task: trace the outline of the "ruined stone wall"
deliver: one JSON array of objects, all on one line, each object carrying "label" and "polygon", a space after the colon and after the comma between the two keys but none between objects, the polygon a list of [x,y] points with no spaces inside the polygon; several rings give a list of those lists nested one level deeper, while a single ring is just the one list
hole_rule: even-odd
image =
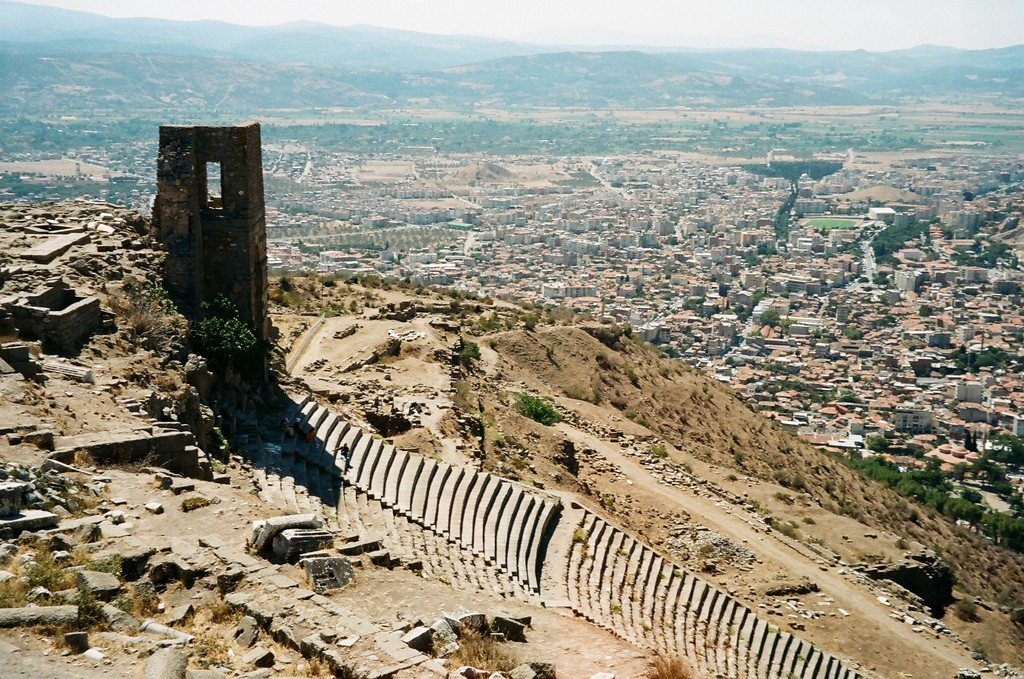
[{"label": "ruined stone wall", "polygon": [[102,323],[102,312],[99,299],[94,297],[80,297],[61,279],[24,298],[24,305],[17,300],[12,303],[2,304],[19,336],[42,340],[46,346],[62,354],[73,353]]},{"label": "ruined stone wall", "polygon": [[[167,249],[165,283],[172,295],[186,306],[186,312],[197,312],[201,303],[222,294],[236,305],[244,319],[253,323],[261,337],[266,335],[267,275],[266,256],[266,235],[260,129],[258,122],[235,127],[164,126],[160,127],[160,147],[157,172],[158,192],[154,216],[158,236]],[[220,168],[219,186],[207,175],[211,164]]]},{"label": "ruined stone wall", "polygon": [[57,311],[49,311],[44,318],[44,334],[45,342],[62,354],[71,353],[93,334],[96,328],[100,326],[102,318],[102,312],[99,298],[90,297],[79,300],[64,308]]}]

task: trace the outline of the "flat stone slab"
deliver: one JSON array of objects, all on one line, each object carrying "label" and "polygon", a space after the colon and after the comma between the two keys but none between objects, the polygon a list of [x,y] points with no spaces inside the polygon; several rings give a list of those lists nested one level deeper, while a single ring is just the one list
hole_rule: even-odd
[{"label": "flat stone slab", "polygon": [[56,514],[42,510],[26,510],[10,517],[0,518],[0,537],[16,536],[25,531],[35,531],[55,527],[59,518]]},{"label": "flat stone slab", "polygon": [[39,625],[55,625],[59,626],[70,625],[77,623],[78,615],[78,607],[73,605],[65,606],[48,606],[13,608],[0,608],[0,628],[6,628]]},{"label": "flat stone slab", "polygon": [[36,243],[26,250],[19,252],[18,257],[41,263],[47,263],[66,252],[73,246],[86,242],[90,239],[90,234],[86,232],[45,236],[30,236]]},{"label": "flat stone slab", "polygon": [[88,571],[82,571],[76,572],[76,584],[79,589],[85,589],[89,590],[98,598],[104,601],[108,601],[112,599],[120,592],[122,585],[116,576],[106,572]]}]

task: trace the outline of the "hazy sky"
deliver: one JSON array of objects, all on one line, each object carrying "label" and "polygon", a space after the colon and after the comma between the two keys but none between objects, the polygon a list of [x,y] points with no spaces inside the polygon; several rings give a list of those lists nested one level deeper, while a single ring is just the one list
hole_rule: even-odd
[{"label": "hazy sky", "polygon": [[625,43],[714,45],[729,44],[885,50],[929,43],[975,49],[1024,43],[1024,0],[507,0],[498,3],[493,0],[28,0],[32,2],[120,17],[143,16],[176,19],[213,19],[246,24],[274,24],[305,20],[341,25],[366,24],[434,33],[479,35],[546,42],[597,44]]}]

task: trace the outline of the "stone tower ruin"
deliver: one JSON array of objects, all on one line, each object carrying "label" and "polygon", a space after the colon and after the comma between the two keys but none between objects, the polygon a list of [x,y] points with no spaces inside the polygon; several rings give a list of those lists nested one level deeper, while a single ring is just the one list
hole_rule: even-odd
[{"label": "stone tower ruin", "polygon": [[168,125],[160,127],[156,201],[154,207],[154,221],[159,238],[167,250],[165,284],[171,295],[181,303],[187,313],[198,314],[202,302],[222,294],[236,305],[242,318],[252,323],[261,339],[267,336],[267,270],[266,233],[260,127],[255,121],[237,127]]}]

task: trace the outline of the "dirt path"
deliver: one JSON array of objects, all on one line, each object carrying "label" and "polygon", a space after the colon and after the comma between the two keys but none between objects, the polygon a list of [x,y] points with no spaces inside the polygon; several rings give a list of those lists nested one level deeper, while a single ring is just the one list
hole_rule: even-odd
[{"label": "dirt path", "polygon": [[[623,454],[617,446],[562,422],[557,428],[576,443],[593,449],[618,466],[641,493],[630,491],[636,498],[646,495],[686,511],[700,523],[738,543],[746,545],[758,555],[761,564],[769,571],[786,571],[818,583],[822,593],[834,599],[831,611],[841,608],[849,612],[849,617],[806,620],[806,630],[796,633],[827,650],[858,660],[873,671],[888,677],[954,676],[958,668],[974,665],[967,653],[946,641],[940,641],[930,632],[915,633],[910,625],[889,616],[891,612],[869,592],[851,581],[834,567],[825,568],[809,560],[796,549],[738,519],[741,510],[733,510],[722,501],[695,495],[685,489],[664,485],[654,478],[636,459]],[[758,602],[746,600],[745,604],[756,609]],[[861,613],[872,609],[870,616]]]}]

